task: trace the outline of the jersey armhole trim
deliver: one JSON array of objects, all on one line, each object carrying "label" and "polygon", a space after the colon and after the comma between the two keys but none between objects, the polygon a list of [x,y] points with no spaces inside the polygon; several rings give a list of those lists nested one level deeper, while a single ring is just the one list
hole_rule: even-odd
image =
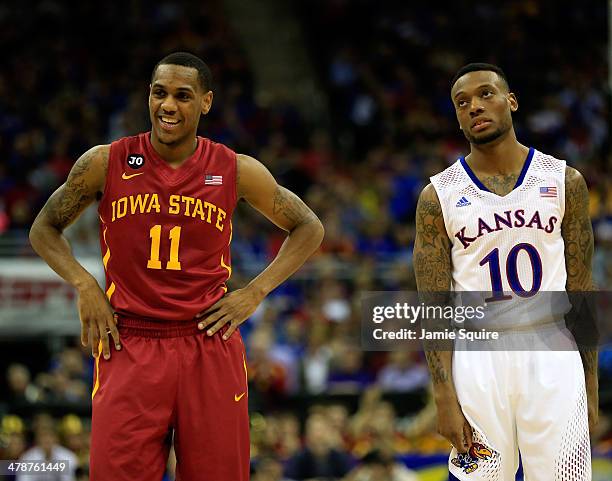
[{"label": "jersey armhole trim", "polygon": [[562,223],[564,217],[566,205],[565,194],[566,171],[567,165],[566,161],[561,160],[562,163],[560,189],[559,202],[559,206],[561,213],[561,218],[558,222]]},{"label": "jersey armhole trim", "polygon": [[231,150],[234,162],[233,171],[233,187],[232,191],[233,195],[233,209],[235,209],[237,205],[239,199],[238,198],[238,155],[235,151]]},{"label": "jersey armhole trim", "polygon": [[117,142],[115,141],[110,143],[108,151],[108,159],[107,166],[105,174],[104,188],[102,192],[102,195],[99,200],[98,207],[98,214],[102,219],[101,213],[103,204],[106,200],[107,194],[110,188],[109,187],[112,178],[111,171],[112,165],[113,151],[116,146]]}]

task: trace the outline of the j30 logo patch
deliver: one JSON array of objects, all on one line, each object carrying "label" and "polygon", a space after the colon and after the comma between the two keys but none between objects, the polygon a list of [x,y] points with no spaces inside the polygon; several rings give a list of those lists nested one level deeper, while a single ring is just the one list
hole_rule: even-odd
[{"label": "j30 logo patch", "polygon": [[128,154],[126,161],[127,165],[132,169],[138,169],[145,165],[145,161],[144,156],[140,154]]},{"label": "j30 logo patch", "polygon": [[477,470],[479,466],[478,464],[480,460],[485,460],[490,459],[493,455],[492,450],[479,443],[474,443],[466,454],[458,453],[456,457],[451,460],[452,464],[461,469],[467,474],[470,474]]}]

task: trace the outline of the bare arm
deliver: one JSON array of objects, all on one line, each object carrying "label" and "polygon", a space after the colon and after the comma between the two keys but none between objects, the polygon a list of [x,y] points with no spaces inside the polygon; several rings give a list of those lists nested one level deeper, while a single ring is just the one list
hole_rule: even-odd
[{"label": "bare arm", "polygon": [[278,184],[270,173],[260,162],[246,155],[237,155],[238,175],[237,182],[238,196],[242,198],[276,225],[288,233],[287,237],[277,255],[267,268],[251,281],[245,288],[232,292],[210,308],[196,317],[208,316],[200,324],[201,329],[213,326],[206,332],[211,336],[229,321],[231,326],[223,336],[227,339],[233,333],[237,326],[249,317],[266,295],[292,275],[316,250],[320,246],[324,233],[323,226],[317,217],[298,196]]},{"label": "bare arm", "polygon": [[74,222],[88,205],[94,202],[98,193],[103,191],[108,160],[108,146],[99,146],[91,149],[81,156],[74,165],[65,183],[60,186],[50,197],[36,218],[31,228],[29,236],[32,247],[49,265],[56,272],[69,283],[78,289],[95,281],[91,275],[77,262],[72,253],[68,242],[63,234],[64,229]]},{"label": "bare arm", "polygon": [[80,157],[74,165],[65,183],[52,194],[36,218],[30,230],[29,236],[32,247],[47,263],[58,274],[79,291],[79,314],[82,325],[81,340],[84,345],[91,341],[93,354],[98,356],[98,341],[102,341],[105,358],[110,357],[107,329],[112,333],[116,345],[119,349],[119,340],[113,319],[112,310],[93,276],[83,268],[73,255],[69,244],[63,233],[64,229],[74,222],[87,206],[91,204],[104,189],[110,146],[104,145],[92,148]]},{"label": "bare arm", "polygon": [[287,237],[276,257],[264,271],[249,284],[264,296],[283,282],[299,268],[316,250],[321,244],[324,233],[324,228],[320,221],[308,206],[296,195],[287,189],[277,184],[270,172],[260,162],[246,155],[238,155],[238,163],[239,167],[238,194],[273,223],[288,233]]},{"label": "bare arm", "polygon": [[567,280],[566,287],[568,291],[589,291],[593,290],[592,271],[592,260],[594,249],[593,231],[589,214],[589,198],[586,183],[581,174],[575,168],[567,167],[565,182],[565,212],[561,227],[561,232],[565,246],[565,258],[567,274]]},{"label": "bare arm", "polygon": [[[588,292],[594,290],[592,278],[592,261],[594,249],[594,243],[592,226],[589,214],[589,200],[588,191],[584,178],[576,169],[567,166],[565,178],[565,212],[561,227],[561,232],[565,246],[565,261],[567,274],[566,289],[569,293],[576,292]],[[597,369],[598,361],[597,349],[583,345],[579,350],[582,359],[589,402],[589,414],[591,429],[597,422],[598,387]],[[578,329],[589,330],[589,334],[595,334],[597,326],[588,323],[593,319],[587,319],[588,309],[582,311],[581,306],[575,306],[578,324],[574,327]],[[580,321],[584,321],[585,325],[581,325]]]},{"label": "bare arm", "polygon": [[[451,264],[451,246],[445,228],[440,204],[433,185],[429,184],[422,192],[419,198],[416,211],[416,236],[413,254],[413,260],[418,292],[429,302],[445,302],[447,293],[451,290],[452,269]],[[454,388],[451,377],[451,366],[452,352],[426,349],[426,355],[434,388],[434,394],[445,391],[454,392]]]},{"label": "bare arm", "polygon": [[[413,254],[413,260],[418,292],[424,302],[436,304],[448,302],[452,281],[451,244],[446,231],[440,203],[433,185],[429,184],[421,191],[416,210],[416,236]],[[425,352],[433,385],[433,394],[438,414],[438,432],[448,439],[460,452],[465,452],[473,440],[471,429],[460,408],[452,377],[452,350],[447,346],[441,351],[434,344],[424,341]]]}]

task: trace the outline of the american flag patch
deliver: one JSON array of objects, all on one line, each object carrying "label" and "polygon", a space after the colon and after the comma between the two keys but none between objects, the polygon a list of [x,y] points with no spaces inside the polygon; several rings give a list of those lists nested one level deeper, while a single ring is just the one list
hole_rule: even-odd
[{"label": "american flag patch", "polygon": [[205,177],[205,185],[222,185],[223,181],[223,179],[222,175],[216,175],[206,174]]},{"label": "american flag patch", "polygon": [[540,197],[557,197],[557,188],[553,186],[554,187],[540,187]]}]

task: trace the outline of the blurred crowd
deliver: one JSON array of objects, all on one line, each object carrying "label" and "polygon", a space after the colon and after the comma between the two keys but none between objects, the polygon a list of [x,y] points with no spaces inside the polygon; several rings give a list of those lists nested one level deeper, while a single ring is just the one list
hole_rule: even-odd
[{"label": "blurred crowd", "polygon": [[[448,165],[469,148],[458,128],[449,94],[449,81],[460,66],[470,61],[490,61],[504,67],[521,106],[514,119],[519,140],[564,159],[584,173],[591,191],[591,211],[597,239],[595,279],[601,286],[612,282],[612,185],[609,130],[610,98],[607,82],[606,2],[587,0],[587,4],[552,0],[508,2],[496,8],[481,5],[471,9],[467,0],[439,6],[388,2],[380,9],[373,0],[319,0],[296,7],[319,84],[328,99],[328,117],[314,121],[283,100],[260,106],[256,101],[254,76],[238,35],[230,26],[221,1],[148,4],[142,1],[109,5],[105,10],[85,3],[68,7],[64,2],[40,1],[32,7],[12,0],[0,16],[0,43],[7,56],[0,80],[0,236],[8,237],[27,229],[41,205],[66,176],[75,159],[93,145],[148,130],[147,87],[153,65],[167,52],[182,49],[199,54],[213,69],[215,100],[211,113],[201,121],[200,133],[263,161],[280,181],[305,198],[326,224],[322,269],[343,261],[387,273],[399,264],[410,269],[416,200],[428,177]],[[237,215],[233,250],[236,265],[260,266],[276,252],[282,240],[263,219],[245,211]],[[79,253],[97,251],[97,218],[91,209],[89,220],[73,233]],[[403,274],[401,281],[413,286],[410,272]],[[120,13],[125,22],[114,21]]]},{"label": "blurred crowd", "polygon": [[[416,462],[412,457],[416,451],[422,456],[431,455],[444,456],[448,448],[447,442],[432,432],[435,414],[432,406],[428,405],[416,416],[398,417],[391,403],[382,399],[380,389],[372,388],[363,392],[358,410],[352,414],[342,403],[313,404],[309,409],[303,422],[291,411],[268,413],[253,412],[251,418],[251,434],[252,480],[257,481],[307,480],[314,479],[345,480],[370,479],[380,481],[414,481],[418,479],[410,466]],[[26,461],[67,460],[70,466],[68,481],[82,481],[88,479],[88,468],[90,429],[89,421],[74,414],[55,418],[42,411],[28,421],[12,413],[0,419],[0,455],[1,459]],[[176,458],[172,449],[168,461],[166,480],[175,479]],[[371,478],[363,477],[370,471],[387,474]]]},{"label": "blurred crowd", "polygon": [[[418,353],[404,352],[380,353],[364,363],[362,351],[334,340],[325,348],[323,328],[303,343],[303,354],[292,359],[286,351],[301,344],[293,337],[299,328],[286,335],[287,342],[280,347],[272,345],[272,336],[264,319],[252,332],[247,350],[249,383],[248,400],[250,409],[252,474],[253,481],[296,481],[318,479],[353,481],[417,481],[416,472],[432,465],[444,468],[449,450],[449,443],[436,433],[435,408],[427,385],[428,375]],[[73,475],[68,481],[87,480],[90,436],[90,422],[87,413],[91,397],[92,361],[88,348],[77,347],[79,339],[68,340],[66,347],[50,355],[48,368],[37,371],[22,363],[12,363],[5,372],[7,389],[0,395],[0,459],[29,461],[38,460],[69,460]],[[599,425],[592,438],[595,457],[612,457],[612,416],[602,410]],[[166,481],[174,479],[176,459],[171,451]],[[612,372],[608,371],[602,378],[612,378]]]},{"label": "blurred crowd", "polygon": [[[434,410],[424,386],[428,378],[424,365],[414,362],[418,354],[395,352],[376,376],[360,368],[361,351],[355,349],[329,353],[330,357],[341,355],[337,360],[338,367],[325,374],[324,360],[318,367],[315,359],[306,355],[300,368],[307,380],[302,395],[327,394],[309,407],[306,414],[287,409],[289,393],[297,394],[296,388],[291,386],[287,364],[271,349],[269,332],[261,329],[252,335],[249,353],[249,402],[251,409],[252,450],[254,478],[269,481],[288,479],[300,480],[321,477],[342,479],[361,466],[360,460],[405,473],[398,480],[410,481],[414,479],[403,463],[395,467],[395,459],[418,450],[422,454],[444,452],[448,444],[435,434]],[[89,454],[89,421],[74,414],[68,414],[57,419],[44,412],[50,405],[67,411],[87,404],[91,396],[92,362],[87,348],[66,347],[51,357],[48,369],[34,373],[25,364],[13,363],[6,370],[6,394],[0,398],[14,412],[31,412],[33,416],[26,417],[10,414],[3,417],[0,423],[0,459],[65,459],[86,474]],[[399,415],[392,404],[383,397],[384,392],[409,392],[418,391],[417,410]],[[332,394],[352,394],[361,398],[356,412]],[[172,456],[168,472],[173,473]]]},{"label": "blurred crowd", "polygon": [[[45,200],[64,181],[74,160],[91,146],[148,130],[147,88],[152,66],[168,52],[185,49],[201,56],[213,70],[215,99],[211,113],[202,120],[199,133],[261,160],[282,183],[298,193],[320,216],[327,230],[324,244],[307,269],[275,291],[242,329],[248,351],[255,481],[331,477],[335,479],[409,481],[415,475],[392,460],[415,449],[446,451],[447,445],[434,434],[430,407],[400,417],[379,392],[411,393],[428,386],[427,365],[418,353],[366,353],[359,346],[359,294],[364,291],[415,288],[411,262],[416,200],[428,177],[446,167],[469,148],[458,128],[449,96],[451,79],[458,68],[469,61],[488,61],[502,66],[521,105],[514,124],[520,141],[564,159],[585,174],[591,195],[591,214],[596,234],[595,282],[601,287],[612,286],[612,190],[606,50],[606,2],[594,1],[519,0],[490,7],[461,0],[451,3],[385,2],[384,9],[374,0],[316,0],[295,4],[320,87],[328,99],[328,118],[309,120],[297,107],[281,101],[262,106],[256,102],[254,71],[218,0],[206,2],[110,2],[103,8],[89,2],[68,3],[50,0],[31,3],[9,0],[0,7],[0,45],[4,53],[0,92],[0,240],[22,237]],[[91,361],[88,354],[75,346],[55,354],[47,371],[32,372],[23,364],[12,364],[6,372],[9,406],[55,402],[86,403],[90,397]],[[11,415],[2,419],[0,459],[18,459],[31,447],[48,450],[61,445],[84,463],[88,456],[88,424],[74,415],[56,419],[42,414],[29,421]],[[284,237],[265,220],[240,205],[234,223],[232,286],[240,287],[278,251]],[[302,420],[281,408],[290,397],[300,395],[362,395],[359,410],[351,411],[341,404],[312,405]],[[98,255],[97,216],[92,208],[70,234],[77,253]],[[604,352],[601,365],[612,373],[612,358]]]},{"label": "blurred crowd", "polygon": [[314,181],[307,194],[322,214],[327,230],[325,250],[362,258],[409,260],[416,197],[428,178],[467,152],[468,146],[459,129],[449,94],[450,82],[459,67],[469,62],[484,61],[502,66],[519,101],[519,110],[513,117],[519,141],[566,160],[585,175],[590,188],[591,211],[596,237],[595,281],[603,288],[612,282],[612,156],[610,149],[610,96],[607,73],[607,5],[599,0],[578,4],[570,1],[530,0],[492,4],[459,1],[447,4],[388,2],[381,9],[374,0],[316,0],[304,5],[300,13],[310,33],[310,45],[331,105],[333,143],[321,132],[314,136],[298,164]]}]

